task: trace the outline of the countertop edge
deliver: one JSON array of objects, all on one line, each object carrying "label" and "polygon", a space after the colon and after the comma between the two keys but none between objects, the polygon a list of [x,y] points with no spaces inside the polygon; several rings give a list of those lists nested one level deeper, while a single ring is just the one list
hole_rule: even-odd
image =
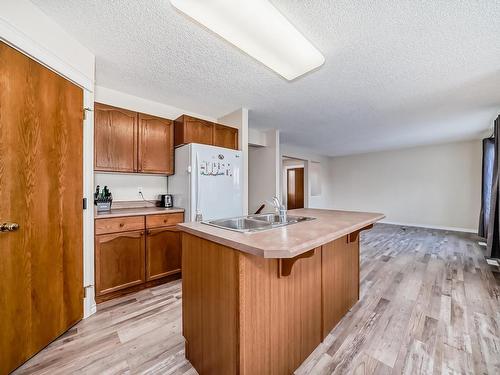
[{"label": "countertop edge", "polygon": [[[270,249],[264,250],[260,248],[246,245],[241,243],[212,234],[179,224],[177,226],[181,231],[198,236],[207,240],[253,255],[260,256],[267,259],[292,258],[344,236],[348,234],[364,228],[385,218],[384,214],[374,213],[380,216],[374,217],[338,231],[319,237],[312,241],[307,242],[297,247],[292,251],[277,249]],[[279,230],[282,228],[275,228],[274,230]]]},{"label": "countertop edge", "polygon": [[[94,216],[94,220],[112,218],[122,217],[141,216],[147,216],[151,215],[166,214],[183,213],[186,211],[181,208],[168,208],[162,209],[159,207],[146,207],[144,208],[123,208],[117,209],[114,211],[123,210],[128,210],[137,209],[137,212],[131,212],[121,213],[117,212],[107,213],[103,213],[99,216],[95,211]],[[153,209],[156,208],[155,210],[148,211],[148,209]]]}]

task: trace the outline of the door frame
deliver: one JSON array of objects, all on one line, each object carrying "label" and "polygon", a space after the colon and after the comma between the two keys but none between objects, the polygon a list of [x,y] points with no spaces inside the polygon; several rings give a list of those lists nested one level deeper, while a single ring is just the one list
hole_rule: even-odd
[{"label": "door frame", "polygon": [[64,61],[55,54],[0,17],[0,40],[14,48],[82,88],[84,95],[83,107],[88,108],[83,125],[83,194],[87,201],[87,210],[82,210],[83,220],[83,288],[87,286],[83,304],[83,315],[84,319],[96,312],[94,285],[94,214],[92,198],[94,181],[93,168],[93,114],[94,92],[94,77],[90,79],[71,65]]}]

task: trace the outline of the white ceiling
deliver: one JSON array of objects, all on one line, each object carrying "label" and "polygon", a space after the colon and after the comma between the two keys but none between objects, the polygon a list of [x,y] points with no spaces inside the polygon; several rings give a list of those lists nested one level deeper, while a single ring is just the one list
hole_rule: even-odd
[{"label": "white ceiling", "polygon": [[349,0],[272,0],[273,4],[324,54],[326,62],[320,69],[290,83],[175,10],[167,0],[122,0],[118,1],[80,0],[31,0],[96,54],[96,84],[218,118],[242,105],[250,109],[250,126],[258,128],[280,128],[284,142],[308,147],[327,155],[339,155],[480,137],[500,111],[500,1],[496,0],[392,0],[353,1]]}]

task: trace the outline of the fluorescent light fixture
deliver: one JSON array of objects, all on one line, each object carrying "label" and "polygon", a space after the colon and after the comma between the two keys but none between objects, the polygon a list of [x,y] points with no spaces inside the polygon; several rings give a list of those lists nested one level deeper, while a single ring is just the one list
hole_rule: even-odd
[{"label": "fluorescent light fixture", "polygon": [[283,15],[267,0],[170,0],[171,4],[179,10],[228,41],[288,80],[292,80],[322,65],[325,60],[323,56]]}]

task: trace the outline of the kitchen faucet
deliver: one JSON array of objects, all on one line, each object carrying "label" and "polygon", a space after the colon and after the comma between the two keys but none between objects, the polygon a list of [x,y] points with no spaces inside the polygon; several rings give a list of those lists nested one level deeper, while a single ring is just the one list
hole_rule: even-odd
[{"label": "kitchen faucet", "polygon": [[281,223],[286,222],[287,220],[287,211],[285,207],[275,195],[272,200],[272,203],[274,206],[279,215],[279,219]]}]

